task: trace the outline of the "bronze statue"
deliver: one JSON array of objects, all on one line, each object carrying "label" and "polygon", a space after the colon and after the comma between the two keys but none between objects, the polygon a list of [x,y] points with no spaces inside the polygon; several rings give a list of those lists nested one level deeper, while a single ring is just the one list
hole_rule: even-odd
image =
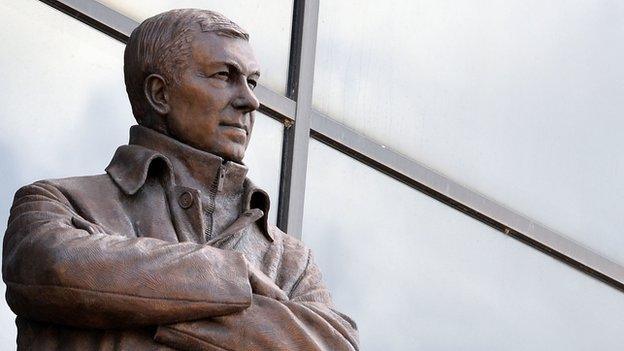
[{"label": "bronze statue", "polygon": [[210,11],[187,9],[171,11],[149,18],[133,31],[125,51],[124,71],[127,90],[138,125],[131,127],[129,145],[120,146],[103,175],[39,181],[17,190],[4,240],[3,278],[7,286],[6,300],[17,316],[18,350],[358,350],[357,331],[352,319],[336,311],[309,249],[297,240],[268,223],[269,197],[246,177],[247,169],[241,162],[251,134],[255,111],[260,105],[253,92],[260,73],[245,31],[222,15]]}]

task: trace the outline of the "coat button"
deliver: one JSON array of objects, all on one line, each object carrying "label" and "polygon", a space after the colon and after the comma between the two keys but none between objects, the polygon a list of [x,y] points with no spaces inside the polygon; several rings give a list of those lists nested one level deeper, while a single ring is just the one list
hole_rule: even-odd
[{"label": "coat button", "polygon": [[193,204],[193,197],[191,193],[187,191],[184,191],[179,197],[178,202],[181,208],[187,209],[190,208]]}]

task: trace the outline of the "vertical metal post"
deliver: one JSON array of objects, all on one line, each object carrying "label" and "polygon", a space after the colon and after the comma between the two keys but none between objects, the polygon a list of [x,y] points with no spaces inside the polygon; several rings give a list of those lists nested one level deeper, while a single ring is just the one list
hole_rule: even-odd
[{"label": "vertical metal post", "polygon": [[319,5],[319,0],[294,0],[293,27],[291,39],[291,51],[289,69],[289,78],[287,90],[288,96],[296,101],[295,124],[285,129],[280,188],[280,196],[278,218],[278,227],[296,237],[301,238],[307,166],[308,147],[310,136],[310,118],[312,110],[312,99],[314,68]]}]

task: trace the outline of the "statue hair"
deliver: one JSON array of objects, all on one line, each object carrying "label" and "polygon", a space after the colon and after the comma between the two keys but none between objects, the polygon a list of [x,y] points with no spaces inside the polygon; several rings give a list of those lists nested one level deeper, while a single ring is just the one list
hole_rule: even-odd
[{"label": "statue hair", "polygon": [[132,108],[133,114],[139,124],[148,125],[157,121],[149,120],[157,117],[144,95],[144,81],[150,74],[160,74],[165,80],[166,84],[177,84],[180,74],[187,66],[191,51],[191,43],[195,34],[199,32],[214,32],[224,36],[249,40],[249,34],[235,23],[219,13],[213,11],[196,9],[176,9],[159,14],[147,19],[134,29],[125,48],[124,57],[124,74],[126,89]]}]

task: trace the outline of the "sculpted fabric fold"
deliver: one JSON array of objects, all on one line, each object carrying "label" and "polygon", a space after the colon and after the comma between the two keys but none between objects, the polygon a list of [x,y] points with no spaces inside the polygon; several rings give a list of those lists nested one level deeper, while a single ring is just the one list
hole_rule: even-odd
[{"label": "sculpted fabric fold", "polygon": [[[265,223],[269,200],[264,192],[258,189],[247,179],[242,179],[243,203],[234,222],[207,243],[202,227],[203,213],[199,190],[176,184],[188,182],[174,167],[176,155],[161,143],[158,151],[140,145],[122,146],[111,163],[117,170],[104,175],[41,181],[22,188],[16,194],[4,240],[3,263],[3,278],[7,285],[7,301],[18,317],[18,349],[23,350],[67,350],[73,345],[85,350],[211,349],[242,350],[357,350],[357,331],[347,317],[333,311],[332,302],[308,249],[300,242]],[[277,290],[285,297],[278,300],[252,292],[251,273]],[[168,138],[136,126],[132,133],[144,133],[149,138]],[[192,189],[190,204],[180,201],[180,194],[188,194],[181,189]],[[136,191],[129,191],[121,185],[130,182],[138,183]],[[212,169],[216,164],[203,162],[195,166]]]}]

